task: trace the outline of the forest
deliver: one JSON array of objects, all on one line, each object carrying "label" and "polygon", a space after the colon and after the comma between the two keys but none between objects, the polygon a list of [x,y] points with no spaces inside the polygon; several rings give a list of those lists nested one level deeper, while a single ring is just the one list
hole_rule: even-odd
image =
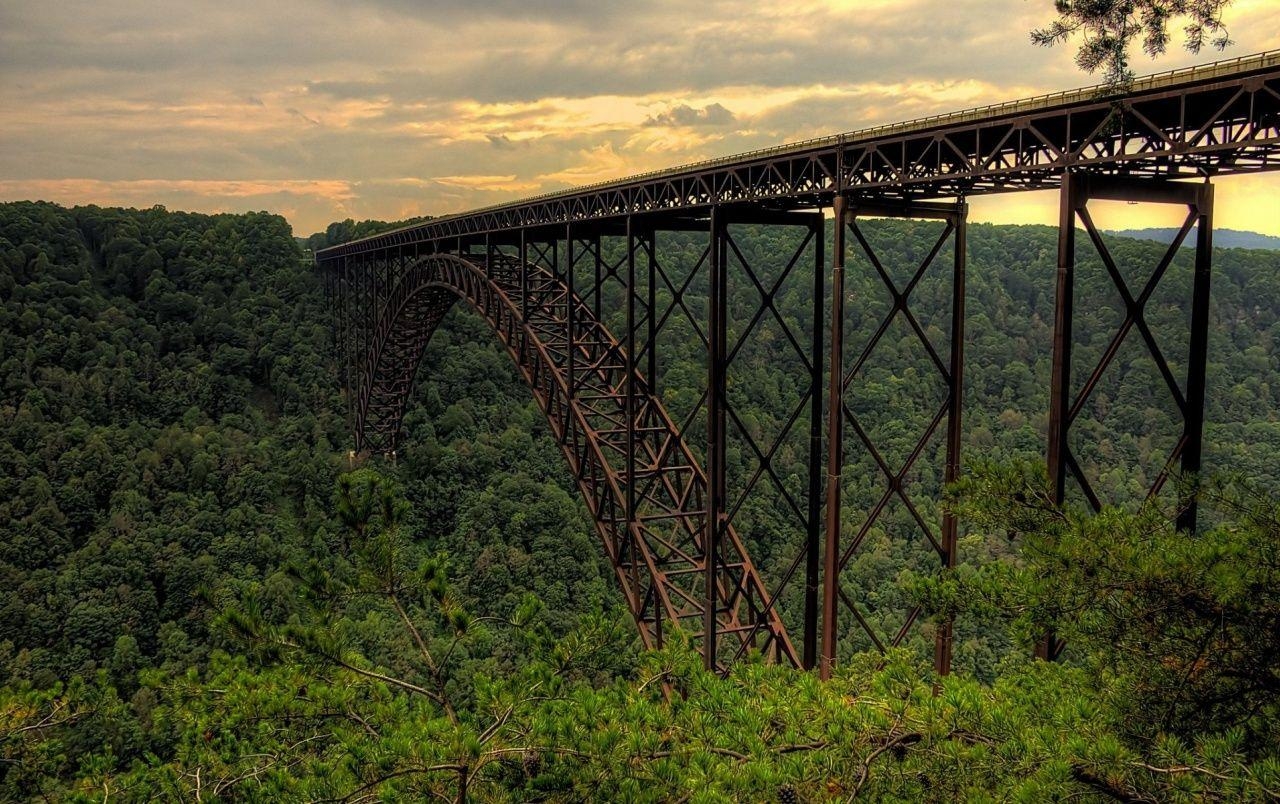
[{"label": "forest", "polygon": [[[1174,530],[1181,485],[1142,502],[1178,436],[1172,399],[1155,364],[1131,335],[1083,413],[1072,444],[1108,508],[1093,516],[1078,495],[1053,506],[1043,470],[1057,233],[1052,227],[969,225],[963,480],[943,490],[937,437],[909,481],[930,523],[949,505],[962,521],[961,566],[945,573],[901,506],[885,513],[842,576],[871,627],[891,632],[917,604],[925,614],[903,647],[882,653],[848,628],[833,680],[750,657],[719,678],[678,635],[659,651],[642,651],[601,545],[541,413],[486,323],[458,304],[426,348],[395,462],[349,455],[352,440],[323,280],[306,254],[390,225],[346,220],[304,240],[273,214],[214,215],[17,202],[0,206],[0,801],[1046,801],[1280,801],[1280,250],[1215,249],[1201,527],[1194,536]],[[777,316],[748,331],[761,294],[738,267],[730,277],[731,341],[743,340],[728,381],[739,419],[728,456],[730,483],[742,486],[760,464],[747,441],[776,442],[777,483],[760,484],[744,497],[736,524],[766,577],[775,579],[802,539],[788,497],[804,509],[806,431],[787,419],[805,393],[794,346],[812,335],[813,264],[787,268],[798,235],[772,227],[740,227],[733,236],[772,294]],[[672,312],[654,385],[700,455],[706,436],[699,405],[707,368],[698,333],[707,293],[698,236],[678,233],[658,244],[674,284],[657,295]],[[899,463],[940,400],[936,374],[916,334],[899,318],[855,383],[851,407]],[[1082,367],[1101,356],[1125,309],[1096,257],[1082,253],[1075,351]],[[1146,318],[1174,372],[1185,371],[1190,253],[1181,253],[1147,306]],[[892,276],[902,285],[939,232],[933,224],[871,220],[861,225]],[[855,256],[848,272],[850,356],[893,304],[878,276]],[[946,353],[951,265],[944,257],[911,291],[923,333]],[[872,457],[850,436],[844,521],[853,530],[881,482]],[[1140,285],[1165,246],[1115,235],[1107,241],[1131,285]],[[958,623],[955,672],[935,678],[928,659],[935,624],[953,615]],[[1061,662],[1035,661],[1030,648],[1050,622],[1068,644]],[[601,291],[602,318],[618,334],[623,320],[616,285]]]}]

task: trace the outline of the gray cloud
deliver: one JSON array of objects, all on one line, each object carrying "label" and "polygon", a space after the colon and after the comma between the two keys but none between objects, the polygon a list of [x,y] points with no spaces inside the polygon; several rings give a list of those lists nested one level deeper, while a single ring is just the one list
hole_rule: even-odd
[{"label": "gray cloud", "polygon": [[501,20],[540,21],[552,20],[561,25],[593,26],[603,20],[615,19],[626,14],[631,4],[625,3],[601,2],[597,0],[486,0],[480,3],[473,0],[356,0],[353,6],[395,15],[430,21],[484,18]]},{"label": "gray cloud", "polygon": [[735,115],[729,110],[717,101],[701,108],[695,108],[686,104],[675,105],[660,113],[647,118],[644,125],[649,126],[721,126],[735,122]]},{"label": "gray cloud", "polygon": [[521,143],[513,142],[506,134],[487,134],[486,137],[491,145],[497,149],[506,150],[510,150],[522,147]]}]

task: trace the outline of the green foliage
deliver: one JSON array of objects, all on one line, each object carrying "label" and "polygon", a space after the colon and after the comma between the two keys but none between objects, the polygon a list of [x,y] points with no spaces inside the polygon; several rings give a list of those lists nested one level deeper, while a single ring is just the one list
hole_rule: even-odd
[{"label": "green foliage", "polygon": [[431,220],[431,216],[424,216],[396,222],[389,222],[373,220],[366,220],[357,222],[352,219],[331,223],[324,232],[316,233],[306,238],[297,238],[302,248],[313,253],[320,250],[377,234],[382,232]]},{"label": "green foliage", "polygon": [[[933,680],[919,664],[932,639],[930,621],[888,659],[862,654],[849,617],[836,681],[749,662],[721,682],[677,639],[662,653],[640,655],[606,559],[541,415],[484,323],[455,310],[426,349],[397,464],[348,470],[345,403],[336,391],[322,288],[280,218],[0,205],[0,624],[0,799],[108,799],[797,800],[1267,799],[1279,788],[1274,726],[1275,621],[1275,511],[1261,500],[1216,491],[1219,515],[1196,541],[1176,535],[1151,511],[1118,509],[1092,520],[1045,509],[1040,476],[1008,462],[1038,456],[1043,441],[1055,233],[1046,227],[971,226],[965,449],[1004,465],[965,481],[962,566],[944,578],[909,512],[890,506],[850,564],[848,586],[869,623],[890,631],[916,601],[933,617],[958,614],[957,678]],[[729,480],[737,489],[759,466],[744,433],[771,451],[776,477],[744,497],[734,522],[763,572],[776,583],[804,538],[790,507],[806,505],[806,428],[784,428],[806,389],[783,323],[807,343],[815,279],[804,261],[783,281],[791,234],[747,227],[733,234],[772,294],[776,316],[746,335],[760,295],[738,265],[730,264],[730,340],[743,343],[730,370]],[[1216,252],[1206,469],[1237,471],[1248,485],[1273,494],[1280,451],[1280,274],[1274,253],[1230,249]],[[1142,355],[1123,350],[1080,423],[1074,451],[1108,500],[1140,499],[1173,443],[1159,377]],[[933,413],[935,369],[909,329],[895,324],[849,401],[891,460],[901,460]],[[656,387],[699,453],[703,443],[705,271],[693,273],[665,331]],[[1081,258],[1076,330],[1081,361],[1102,352],[1118,319],[1100,262]],[[869,265],[850,256],[850,359],[892,303]],[[844,490],[850,539],[884,483],[873,457],[851,442]],[[1190,261],[1179,255],[1146,314],[1160,341],[1181,334]],[[891,273],[920,258],[932,230],[925,223],[866,224]],[[949,292],[945,264],[918,283],[911,300],[923,328],[945,350]],[[706,238],[663,234],[664,269],[679,283],[697,266]],[[1052,621],[1071,643],[1066,665],[1028,663],[1022,645]],[[923,518],[937,522],[941,461],[928,460],[908,479]],[[1112,250],[1128,276],[1157,262],[1160,246],[1117,238]],[[375,231],[373,224],[335,224],[312,249]],[[607,324],[622,332],[621,292],[611,284],[600,299]],[[661,310],[677,300],[660,286]]]},{"label": "green foliage", "polygon": [[1151,505],[1131,514],[1113,508],[1093,517],[1053,507],[1042,475],[1014,467],[989,467],[965,480],[960,513],[976,530],[1002,530],[1020,543],[1021,563],[1001,562],[958,568],[953,577],[919,585],[935,607],[952,613],[1009,614],[1027,645],[1049,623],[1065,637],[1077,661],[1097,675],[1115,679],[1121,694],[1114,702],[1123,734],[1148,741],[1163,735],[1232,734],[1243,743],[1236,750],[1249,757],[1280,744],[1280,647],[1273,636],[1280,631],[1280,508],[1272,497],[1245,491],[1235,485],[1216,484],[1204,494],[1203,503],[1229,515],[1229,521],[1192,536],[1175,530],[1168,512]]},{"label": "green foliage", "polygon": [[41,685],[106,668],[122,690],[133,690],[138,670],[163,665],[176,669],[203,661],[210,643],[201,587],[263,583],[298,542],[297,525],[316,530],[337,468],[331,444],[340,443],[345,429],[327,360],[323,296],[281,218],[263,213],[239,216],[79,208],[24,203],[0,205],[0,274],[5,278],[0,315],[7,322],[0,336],[0,543],[0,640],[12,647],[0,665],[0,679],[27,679]]},{"label": "green foliage", "polygon": [[1165,54],[1169,43],[1169,25],[1180,18],[1184,21],[1185,47],[1190,53],[1198,53],[1207,42],[1216,50],[1224,50],[1231,42],[1222,18],[1223,10],[1232,0],[1055,0],[1054,4],[1058,17],[1046,28],[1034,30],[1031,34],[1032,41],[1043,46],[1065,42],[1079,32],[1083,39],[1076,56],[1076,65],[1090,74],[1102,69],[1107,87],[1120,89],[1134,78],[1128,51],[1132,42],[1140,36],[1143,51],[1152,57]]}]

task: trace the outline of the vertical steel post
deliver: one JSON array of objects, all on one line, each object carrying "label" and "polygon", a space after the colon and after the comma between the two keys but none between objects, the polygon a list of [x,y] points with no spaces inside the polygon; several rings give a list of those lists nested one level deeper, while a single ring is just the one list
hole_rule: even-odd
[{"label": "vertical steel post", "polygon": [[835,220],[832,258],[831,299],[831,317],[828,323],[831,334],[829,371],[826,518],[824,561],[821,655],[819,667],[820,679],[829,679],[835,662],[837,627],[837,613],[839,586],[841,473],[843,461],[843,368],[845,233],[847,212],[847,198],[838,194],[832,202]]},{"label": "vertical steel post", "polygon": [[368,358],[370,306],[370,294],[372,269],[370,257],[362,254],[360,261],[359,285],[360,289],[359,306],[360,348],[357,357],[360,366],[361,384],[362,393],[366,385],[364,381],[365,375],[368,370]]},{"label": "vertical steel post", "polygon": [[527,229],[521,227],[519,245],[521,304],[521,312],[522,322],[527,323],[529,319],[529,278],[528,255]]},{"label": "vertical steel post", "polygon": [[1181,456],[1181,469],[1184,477],[1191,482],[1191,496],[1177,518],[1177,529],[1189,533],[1195,533],[1197,521],[1196,495],[1200,486],[1198,477],[1201,467],[1203,439],[1212,249],[1212,226],[1214,193],[1213,186],[1207,183],[1200,187],[1196,197],[1197,233],[1193,286],[1191,326],[1186,387],[1186,409],[1184,423],[1185,442]]},{"label": "vertical steel post", "polygon": [[356,324],[357,328],[356,355],[356,381],[360,390],[356,395],[356,427],[360,432],[361,444],[367,445],[364,423],[367,402],[365,376],[369,362],[369,256],[362,254],[356,263]]},{"label": "vertical steel post", "polygon": [[804,627],[802,667],[810,671],[816,666],[819,641],[818,626],[820,599],[822,539],[823,522],[821,517],[822,493],[822,405],[824,277],[825,261],[825,219],[819,215],[813,225],[814,242],[812,328],[810,359],[811,371],[809,388],[810,400],[808,487],[805,582],[803,619]]},{"label": "vertical steel post", "polygon": [[395,258],[388,253],[379,262],[380,270],[375,273],[375,295],[372,320],[376,328],[376,323],[379,319],[386,298],[389,294],[390,278],[394,270],[394,264]]},{"label": "vertical steel post", "polygon": [[566,287],[565,312],[567,327],[567,379],[568,395],[571,400],[576,395],[575,360],[575,325],[576,321],[574,268],[575,252],[572,236],[572,224],[566,224],[565,230],[566,242],[566,261],[564,281]]},{"label": "vertical steel post", "polygon": [[347,424],[349,432],[354,431],[355,414],[352,372],[350,326],[351,315],[350,306],[351,301],[350,284],[350,259],[345,255],[339,258],[339,317],[340,335],[339,358],[342,375],[342,384],[346,395],[347,411]]},{"label": "vertical steel post", "polygon": [[[643,240],[647,254],[645,268],[647,274],[646,303],[646,343],[648,347],[647,361],[650,373],[648,377],[646,391],[651,398],[656,395],[653,372],[656,366],[655,320],[656,266],[656,228],[646,227],[639,235]],[[663,614],[666,610],[659,600],[655,600],[654,633],[655,642],[660,648],[663,644],[664,636]],[[638,360],[632,356],[630,369],[634,373],[639,371]],[[637,427],[636,416],[631,417],[632,427]],[[630,287],[635,278],[632,272],[628,281]],[[627,450],[634,458],[637,449]],[[638,512],[636,518],[636,528],[639,532]],[[629,216],[629,225],[634,225],[635,221]],[[633,376],[633,382],[639,378]],[[659,470],[655,464],[654,471]],[[639,402],[634,403],[639,407]],[[646,438],[652,437],[646,434]]]},{"label": "vertical steel post", "polygon": [[[1075,220],[1081,195],[1085,190],[1085,177],[1066,171],[1063,176],[1060,192],[1060,209],[1056,285],[1056,297],[1050,387],[1050,415],[1048,429],[1047,465],[1052,500],[1060,506],[1065,500],[1071,396],[1071,357],[1074,293],[1075,249]],[[1060,643],[1051,624],[1035,646],[1035,657],[1046,660],[1055,660],[1060,652]]]},{"label": "vertical steel post", "polygon": [[357,453],[359,450],[360,435],[357,426],[359,411],[359,372],[357,318],[359,313],[358,262],[353,256],[343,257],[345,264],[345,330],[347,377],[350,413],[350,425],[355,436]]},{"label": "vertical steel post", "polygon": [[[638,425],[635,382],[636,374],[636,277],[635,252],[636,242],[633,217],[628,215],[626,219],[627,265],[627,275],[625,357],[625,404],[626,438],[625,472],[626,490],[625,510],[628,530],[634,533],[637,515],[636,500],[636,468],[637,454],[636,429]],[[661,620],[660,607],[655,606],[656,619]],[[598,276],[600,262],[597,251],[596,269]]]},{"label": "vertical steel post", "polygon": [[708,493],[704,543],[705,585],[704,660],[707,669],[714,670],[717,665],[717,613],[719,602],[717,578],[721,533],[725,512],[725,425],[727,330],[727,285],[726,256],[724,243],[725,227],[723,215],[718,206],[713,206],[710,215],[710,236],[708,302],[708,331],[709,339],[707,424],[708,446]]},{"label": "vertical steel post", "polygon": [[397,247],[397,254],[396,259],[392,268],[388,275],[388,281],[386,291],[386,298],[383,305],[385,310],[386,303],[389,299],[392,293],[399,283],[400,279],[405,273],[406,256],[404,246],[402,245]]},{"label": "vertical steel post", "polygon": [[1050,387],[1050,412],[1047,457],[1049,479],[1054,503],[1061,504],[1065,499],[1065,483],[1067,471],[1069,416],[1071,397],[1070,387],[1075,257],[1075,220],[1079,198],[1084,178],[1067,170],[1063,177],[1060,193],[1060,208],[1056,284],[1056,295]]},{"label": "vertical steel post", "polygon": [[356,414],[355,422],[357,453],[363,452],[364,443],[363,418],[366,353],[365,323],[366,309],[366,294],[367,260],[363,254],[357,260],[355,294],[356,303],[355,308],[355,359],[357,390],[355,405]]},{"label": "vertical steel post", "polygon": [[[952,311],[950,349],[946,462],[944,473],[944,484],[950,484],[959,480],[961,464],[963,395],[965,288],[967,256],[967,204],[962,200],[957,202],[954,220]],[[954,618],[948,617],[938,628],[935,649],[935,673],[946,676],[950,671],[953,648]],[[954,512],[946,510],[942,519],[942,535],[943,561],[945,569],[953,569],[957,562],[958,522]]]},{"label": "vertical steel post", "polygon": [[649,393],[655,398],[659,398],[657,374],[657,307],[656,296],[657,274],[657,232],[655,227],[646,231],[647,239],[648,258],[646,263],[647,271],[647,369],[646,374]]},{"label": "vertical steel post", "polygon": [[[602,238],[598,234],[593,238],[594,254],[594,285],[593,312],[596,320],[601,321],[601,313],[603,259],[601,251]],[[627,226],[627,237],[628,249],[632,246],[630,225],[632,224],[628,215]],[[630,255],[627,260],[633,260]],[[629,290],[632,285],[628,285]]]},{"label": "vertical steel post", "polygon": [[491,233],[486,232],[484,241],[485,251],[485,275],[491,279],[494,277],[494,254]]}]

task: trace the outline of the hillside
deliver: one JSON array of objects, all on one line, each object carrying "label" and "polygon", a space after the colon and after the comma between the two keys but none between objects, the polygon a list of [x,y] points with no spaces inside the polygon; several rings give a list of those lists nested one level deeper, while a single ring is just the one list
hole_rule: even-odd
[{"label": "hillside", "polygon": [[[1265,249],[1274,250],[1280,249],[1280,237],[1230,229],[1215,229],[1213,233],[1214,245],[1219,248]],[[1171,243],[1179,230],[1172,228],[1139,229],[1121,230],[1113,232],[1116,236],[1153,241],[1166,244]],[[1191,247],[1195,243],[1187,242],[1183,247]]]},{"label": "hillside", "polygon": [[[932,623],[890,660],[848,655],[829,686],[798,672],[745,662],[727,682],[708,676],[682,647],[641,656],[604,556],[545,424],[504,353],[477,318],[455,309],[426,351],[397,465],[373,462],[353,472],[322,285],[282,217],[0,204],[0,763],[0,800],[445,798],[449,800],[755,800],[1192,797],[1265,800],[1280,789],[1277,618],[1280,436],[1280,252],[1222,249],[1215,256],[1206,472],[1229,478],[1207,503],[1226,524],[1188,542],[1156,511],[1066,517],[1037,505],[1037,478],[1015,462],[1038,459],[1043,441],[1056,232],[1048,227],[971,226],[965,446],[972,465],[993,461],[962,489],[968,565],[940,584],[923,578],[931,564],[900,510],[870,534],[855,572],[866,618],[888,628],[910,603],[961,615],[956,676],[938,684],[920,664]],[[1149,359],[1126,347],[1082,423],[1081,459],[1110,499],[1139,499],[1171,443],[1167,396]],[[906,328],[869,367],[851,404],[898,454],[929,411],[931,366]],[[736,405],[754,434],[778,433],[798,393],[794,359],[776,329],[748,340],[729,378]],[[706,366],[690,321],[672,328],[657,385],[674,414],[692,415]],[[776,492],[760,491],[745,502],[738,527],[771,578],[797,536]],[[1081,263],[1079,354],[1099,354],[1118,313],[1096,259]],[[1176,368],[1189,261],[1180,256],[1147,315]],[[870,272],[851,270],[850,350],[856,350],[886,300]],[[889,263],[919,255],[924,225],[885,222],[868,228]],[[940,271],[915,290],[922,326],[945,346],[947,287]],[[813,278],[801,270],[781,285],[778,314],[805,334]],[[1037,627],[1052,620],[1072,643],[1070,662],[1048,665],[1024,659]],[[773,272],[788,235],[770,230],[742,233],[743,249]],[[869,456],[851,450],[846,496],[853,511],[877,483]],[[702,240],[682,235],[662,244],[673,272],[696,264]],[[1114,250],[1127,267],[1155,264],[1158,244],[1117,238]],[[732,278],[734,332],[750,316],[751,285]],[[373,224],[334,224],[312,248],[372,230]],[[781,449],[776,469],[789,480],[803,475],[801,453]],[[754,469],[749,450],[730,449],[731,479]],[[684,299],[690,311],[705,307],[705,279],[694,278]],[[926,500],[939,491],[936,471],[912,477]],[[620,306],[608,302],[607,322],[619,332]]]}]

